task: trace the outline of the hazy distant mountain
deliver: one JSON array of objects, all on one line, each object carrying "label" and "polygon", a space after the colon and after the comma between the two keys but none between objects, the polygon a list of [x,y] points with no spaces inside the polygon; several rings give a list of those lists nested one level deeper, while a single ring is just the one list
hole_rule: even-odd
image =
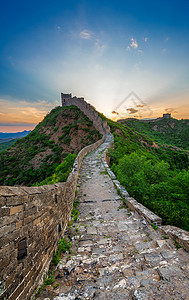
[{"label": "hazy distant mountain", "polygon": [[31,131],[32,130],[27,131],[25,130],[21,132],[12,133],[8,133],[0,132],[0,143],[2,139],[6,139],[6,141],[7,141],[11,139],[15,139],[24,137],[28,135]]},{"label": "hazy distant mountain", "polygon": [[11,133],[6,133],[0,132],[0,151],[5,150],[13,144],[17,140],[28,135],[31,131],[27,131],[25,130],[21,132]]}]

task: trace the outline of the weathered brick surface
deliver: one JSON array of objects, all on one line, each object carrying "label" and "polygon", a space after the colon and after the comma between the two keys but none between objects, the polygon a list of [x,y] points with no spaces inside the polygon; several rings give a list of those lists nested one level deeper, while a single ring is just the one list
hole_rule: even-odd
[{"label": "weathered brick surface", "polygon": [[[0,279],[4,288],[0,296],[0,299],[30,299],[31,293],[33,293],[39,283],[42,279],[50,264],[54,252],[57,248],[58,242],[65,230],[67,222],[70,217],[73,204],[78,173],[83,157],[89,152],[95,149],[104,141],[105,137],[94,144],[86,147],[80,151],[74,163],[73,169],[65,183],[60,183],[53,185],[48,185],[40,187],[0,187],[0,275]],[[19,253],[28,253],[21,260]],[[56,229],[60,227],[62,229],[60,233]],[[26,244],[26,251],[22,248]],[[23,242],[26,238],[26,242]]]},{"label": "weathered brick surface", "polygon": [[16,206],[10,207],[10,216],[11,216],[18,213],[23,211],[24,209],[24,205],[18,205],[20,206]]}]

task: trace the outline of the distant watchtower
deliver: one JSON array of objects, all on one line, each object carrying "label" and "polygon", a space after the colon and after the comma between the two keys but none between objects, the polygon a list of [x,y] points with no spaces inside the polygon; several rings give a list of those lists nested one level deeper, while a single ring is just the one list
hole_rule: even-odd
[{"label": "distant watchtower", "polygon": [[171,114],[169,113],[165,113],[167,114],[163,114],[163,118],[168,118],[166,119],[171,118]]},{"label": "distant watchtower", "polygon": [[67,94],[61,93],[61,97],[62,105],[67,101],[71,99],[72,99],[72,94],[70,93],[71,94]]}]

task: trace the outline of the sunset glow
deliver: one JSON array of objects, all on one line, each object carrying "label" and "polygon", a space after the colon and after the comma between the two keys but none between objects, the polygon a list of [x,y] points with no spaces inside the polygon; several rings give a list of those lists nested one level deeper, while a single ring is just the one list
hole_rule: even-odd
[{"label": "sunset glow", "polygon": [[[189,118],[189,20],[188,16],[189,6],[189,1],[142,1],[137,0],[132,2],[122,1],[107,1],[94,2],[86,0],[82,1],[34,1],[30,3],[22,0],[18,1],[14,0],[0,3],[0,23],[1,29],[0,36],[1,40],[0,49],[0,131],[9,131],[32,128],[54,107],[60,104],[60,92],[69,93],[78,96],[82,96],[98,110],[110,118],[115,119],[132,117],[141,118],[156,118],[169,111],[175,119]],[[117,115],[111,113],[133,90],[141,100],[143,104],[137,103],[136,99],[129,99]]]}]

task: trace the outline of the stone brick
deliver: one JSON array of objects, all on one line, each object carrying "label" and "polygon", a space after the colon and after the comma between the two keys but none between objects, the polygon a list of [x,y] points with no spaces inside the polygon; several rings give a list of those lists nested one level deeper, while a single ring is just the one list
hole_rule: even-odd
[{"label": "stone brick", "polygon": [[0,217],[9,216],[10,214],[10,208],[6,207],[1,207],[0,210]]},{"label": "stone brick", "polygon": [[[4,242],[5,246],[6,245],[14,241],[16,242],[16,241],[22,234],[20,227],[19,229],[16,230],[16,229],[13,231],[3,236]],[[15,229],[15,224],[13,224],[14,226]]]},{"label": "stone brick", "polygon": [[11,285],[15,278],[17,274],[15,273],[17,272],[13,272],[6,278],[5,285],[5,289],[6,289]]},{"label": "stone brick", "polygon": [[4,197],[2,197],[1,193],[1,189],[0,192],[0,207],[5,206],[6,200],[6,198]]},{"label": "stone brick", "polygon": [[24,195],[28,194],[21,188],[23,187],[18,186],[20,187],[13,186],[9,186],[8,188],[13,194],[18,196],[19,194],[19,196]]},{"label": "stone brick", "polygon": [[13,206],[20,205],[29,201],[29,197],[25,195],[24,197],[24,195],[18,196],[17,195],[13,197],[7,197],[6,205],[9,206]]},{"label": "stone brick", "polygon": [[13,192],[7,187],[5,187],[1,186],[0,189],[0,195],[3,196],[11,196],[15,195],[14,192]]},{"label": "stone brick", "polygon": [[7,235],[8,233],[13,231],[15,229],[15,225],[14,224],[10,224],[10,225],[2,227],[1,229],[0,227],[0,237]]},{"label": "stone brick", "polygon": [[15,214],[23,211],[24,207],[24,205],[18,205],[20,206],[16,206],[10,207],[10,215],[14,215]]},{"label": "stone brick", "polygon": [[37,212],[37,207],[33,207],[24,211],[24,218],[28,218],[26,217],[33,215]]},{"label": "stone brick", "polygon": [[33,221],[33,225],[36,226],[34,225],[39,225],[40,221],[41,221],[41,217],[38,218]]},{"label": "stone brick", "polygon": [[[16,215],[10,216],[5,216],[0,218],[0,227],[2,227],[6,225],[8,225],[12,223],[14,223],[19,220],[19,217],[17,213]],[[10,215],[10,212],[9,213]]]},{"label": "stone brick", "polygon": [[14,283],[13,281],[11,285],[9,285],[9,287],[1,294],[0,299],[4,300],[5,299],[9,299],[10,293],[11,295],[16,288],[17,286],[17,284],[14,280]]},{"label": "stone brick", "polygon": [[25,226],[27,224],[31,222],[32,222],[35,217],[36,216],[32,215],[30,216],[29,216],[25,218],[24,218],[23,222]]},{"label": "stone brick", "polygon": [[1,260],[0,263],[0,270],[4,269],[9,263],[10,262],[10,258],[8,257],[3,257],[5,258]]},{"label": "stone brick", "polygon": [[21,220],[17,222],[16,225],[16,229],[20,228],[21,226],[22,228],[23,221]]},{"label": "stone brick", "polygon": [[0,249],[0,259],[3,259],[4,256],[9,256],[10,252],[14,250],[14,242],[12,242],[12,243],[5,246],[4,248]]},{"label": "stone brick", "polygon": [[37,194],[41,194],[43,190],[43,188],[41,187],[22,187],[23,190],[28,194],[32,195]]},{"label": "stone brick", "polygon": [[14,291],[11,295],[10,294],[9,300],[13,300],[17,299],[22,292],[23,288],[24,289],[25,284],[24,280]]}]

